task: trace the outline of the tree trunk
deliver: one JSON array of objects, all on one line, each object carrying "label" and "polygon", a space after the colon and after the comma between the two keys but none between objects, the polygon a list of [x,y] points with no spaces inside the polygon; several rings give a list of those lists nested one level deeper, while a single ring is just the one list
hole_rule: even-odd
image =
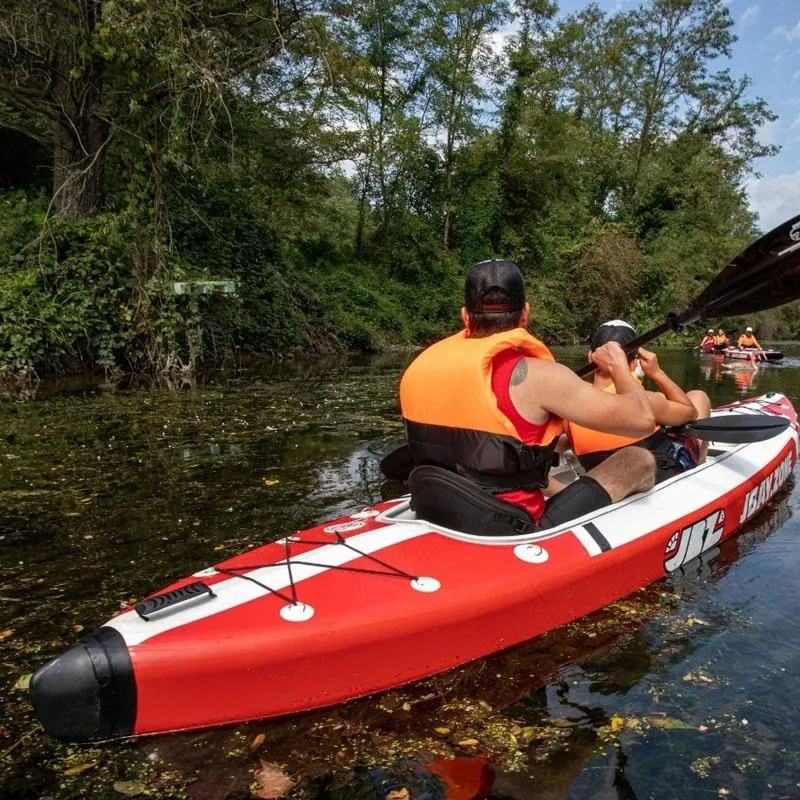
[{"label": "tree trunk", "polygon": [[93,116],[65,120],[56,126],[54,134],[53,178],[54,206],[63,218],[76,219],[90,216],[99,209],[102,197],[102,187],[106,146],[109,128],[105,121]]},{"label": "tree trunk", "polygon": [[[58,111],[53,130],[53,194],[55,207],[62,218],[77,219],[89,216],[98,210],[101,203],[105,153],[110,126],[102,111],[102,98],[105,64],[98,56],[87,62],[82,62],[75,41],[63,36],[57,43],[54,53],[54,65],[51,97]],[[83,35],[88,36],[99,19],[100,4],[94,0],[85,0],[80,5],[80,20]],[[59,12],[58,23],[66,30],[76,23],[65,3]]]}]

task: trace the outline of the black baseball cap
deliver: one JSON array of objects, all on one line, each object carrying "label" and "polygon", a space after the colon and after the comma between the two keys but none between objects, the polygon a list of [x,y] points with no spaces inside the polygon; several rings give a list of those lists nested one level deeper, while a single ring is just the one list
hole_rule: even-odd
[{"label": "black baseball cap", "polygon": [[525,294],[524,279],[519,268],[514,262],[494,259],[480,262],[472,266],[467,276],[465,284],[465,305],[468,311],[474,313],[498,313],[521,312],[525,306]]},{"label": "black baseball cap", "polygon": [[589,349],[594,350],[606,343],[610,341],[617,341],[623,348],[637,338],[638,334],[635,328],[625,321],[620,319],[615,319],[604,323],[598,328],[593,337]]}]

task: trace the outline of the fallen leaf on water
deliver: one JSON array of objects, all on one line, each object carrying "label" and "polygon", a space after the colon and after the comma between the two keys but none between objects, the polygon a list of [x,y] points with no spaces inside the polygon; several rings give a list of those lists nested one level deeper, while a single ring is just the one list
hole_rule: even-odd
[{"label": "fallen leaf on water", "polygon": [[224,549],[225,545],[221,544],[214,547],[214,551],[219,551]]},{"label": "fallen leaf on water", "polygon": [[13,629],[6,629],[1,631],[0,632],[0,640],[3,640],[9,637],[13,634]]},{"label": "fallen leaf on water", "polygon": [[145,791],[145,787],[138,783],[131,781],[117,781],[113,783],[113,789],[119,793],[129,797],[134,797],[144,793]]},{"label": "fallen leaf on water", "polygon": [[279,483],[279,479],[263,479],[265,480],[263,482],[265,486],[271,486],[275,485]]},{"label": "fallen leaf on water", "polygon": [[97,761],[92,762],[88,762],[81,764],[75,766],[64,770],[63,773],[66,776],[72,776],[79,775],[97,766]]},{"label": "fallen leaf on water", "polygon": [[650,716],[645,718],[655,727],[668,730],[683,729],[691,729],[695,731],[696,727],[681,720],[664,716]]},{"label": "fallen leaf on water", "polygon": [[438,735],[445,736],[450,734],[451,731],[452,730],[446,727],[436,727],[434,730]]},{"label": "fallen leaf on water", "polygon": [[255,789],[251,792],[252,796],[261,800],[278,800],[295,785],[295,781],[283,771],[280,765],[260,760],[261,767],[254,774],[256,785]]},{"label": "fallen leaf on water", "polygon": [[612,731],[620,730],[623,726],[625,721],[623,717],[619,716],[613,716],[610,721],[610,726]]},{"label": "fallen leaf on water", "polygon": [[250,745],[250,750],[255,750],[262,746],[266,740],[266,736],[264,733],[260,733],[255,736]]},{"label": "fallen leaf on water", "polygon": [[13,690],[24,691],[28,690],[31,681],[32,673],[26,673],[19,677],[13,686]]},{"label": "fallen leaf on water", "polygon": [[458,746],[463,747],[475,747],[480,744],[478,740],[473,738],[468,738],[458,742]]},{"label": "fallen leaf on water", "polygon": [[410,800],[411,796],[410,791],[405,787],[401,787],[403,788],[394,789],[388,792],[385,797],[385,800]]}]

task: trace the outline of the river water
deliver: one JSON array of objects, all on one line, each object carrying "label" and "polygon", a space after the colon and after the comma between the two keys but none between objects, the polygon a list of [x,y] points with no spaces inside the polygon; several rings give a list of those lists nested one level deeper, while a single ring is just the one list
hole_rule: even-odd
[{"label": "river water", "polygon": [[[176,579],[264,541],[403,493],[403,486],[381,480],[376,461],[402,437],[395,398],[398,380],[408,355],[304,361],[213,375],[173,386],[148,382],[45,382],[0,393],[0,702],[0,798],[146,797],[221,800],[282,793],[293,780],[287,798],[555,800],[585,798],[800,798],[800,737],[795,710],[800,689],[800,556],[795,548],[800,526],[793,515],[800,499],[793,480],[740,535],[678,577],[667,578],[592,616],[519,647],[402,689],[314,713],[203,732],[81,747],[61,745],[42,732],[31,713],[24,684],[31,671],[107,620],[119,607]],[[780,366],[731,367],[692,353],[663,351],[660,360],[683,386],[704,388],[716,403],[776,389],[800,403],[800,345],[788,344]],[[557,355],[573,367],[582,362],[582,351],[563,349]]]}]

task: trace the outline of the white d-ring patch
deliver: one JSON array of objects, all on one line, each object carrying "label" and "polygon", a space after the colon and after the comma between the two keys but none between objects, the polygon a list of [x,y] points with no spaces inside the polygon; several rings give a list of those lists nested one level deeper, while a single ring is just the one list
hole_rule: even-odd
[{"label": "white d-ring patch", "polygon": [[288,604],[282,607],[279,612],[281,617],[286,621],[295,622],[300,622],[309,620],[314,615],[315,611],[313,607],[304,603],[299,602]]},{"label": "white d-ring patch", "polygon": [[545,563],[549,558],[549,554],[547,550],[536,544],[526,544],[516,546],[513,551],[515,556],[524,562],[538,564]]},{"label": "white d-ring patch", "polygon": [[429,593],[430,592],[435,592],[441,588],[440,582],[434,578],[428,577],[418,577],[410,582],[411,587],[417,591]]},{"label": "white d-ring patch", "polygon": [[209,577],[218,574],[216,569],[212,567],[207,568],[197,572],[193,573],[192,577]]},{"label": "white d-ring patch", "polygon": [[323,531],[327,533],[341,533],[358,529],[363,527],[367,524],[363,521],[355,520],[355,521],[340,523],[327,526],[323,528]]}]

